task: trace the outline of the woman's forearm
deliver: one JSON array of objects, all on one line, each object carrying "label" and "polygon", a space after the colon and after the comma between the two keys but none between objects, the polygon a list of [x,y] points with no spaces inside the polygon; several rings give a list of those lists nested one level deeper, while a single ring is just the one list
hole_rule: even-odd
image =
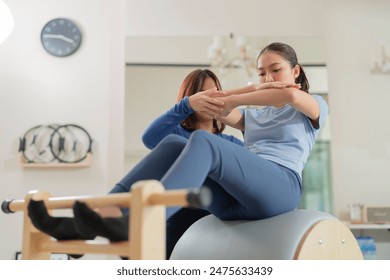
[{"label": "woman's forearm", "polygon": [[227,95],[242,94],[269,89],[282,89],[291,87],[299,89],[300,88],[300,84],[288,84],[276,81],[274,82],[269,82],[258,84],[253,84],[245,86],[240,88],[228,90],[224,90]]},{"label": "woman's forearm", "polygon": [[254,84],[252,84],[239,88],[235,89],[225,90],[224,92],[228,95],[242,94],[252,92],[258,90],[258,86]]},{"label": "woman's forearm", "polygon": [[294,102],[294,92],[299,90],[292,88],[284,88],[282,89],[266,89],[260,90],[244,93],[237,95],[234,94],[227,97],[227,100],[233,108],[240,106],[246,105],[263,106],[282,106],[286,104],[290,104]]},{"label": "woman's forearm", "polygon": [[229,113],[232,109],[241,106],[249,105],[256,106],[271,106],[280,107],[288,104],[307,116],[312,120],[317,120],[319,116],[320,112],[319,104],[314,97],[307,93],[296,88],[288,87],[289,88],[277,89],[266,89],[243,94],[227,96],[225,103],[225,112]]}]

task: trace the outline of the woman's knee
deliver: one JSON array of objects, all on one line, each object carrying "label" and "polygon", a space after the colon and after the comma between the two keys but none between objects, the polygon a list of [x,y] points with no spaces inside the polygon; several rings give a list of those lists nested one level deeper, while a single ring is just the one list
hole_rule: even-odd
[{"label": "woman's knee", "polygon": [[204,130],[200,129],[195,131],[191,134],[190,139],[192,139],[196,138],[207,139],[211,137],[209,136],[213,137],[214,135]]},{"label": "woman's knee", "polygon": [[188,140],[184,137],[174,134],[173,134],[166,136],[156,147],[156,148],[159,146],[164,146],[165,148],[168,146],[177,147],[181,147],[181,148],[185,146]]},{"label": "woman's knee", "polygon": [[207,146],[214,147],[215,145],[216,140],[219,138],[215,136],[215,135],[204,130],[197,130],[193,132],[188,140],[189,145],[192,145],[196,143],[198,144],[201,143],[201,145],[205,145]]}]

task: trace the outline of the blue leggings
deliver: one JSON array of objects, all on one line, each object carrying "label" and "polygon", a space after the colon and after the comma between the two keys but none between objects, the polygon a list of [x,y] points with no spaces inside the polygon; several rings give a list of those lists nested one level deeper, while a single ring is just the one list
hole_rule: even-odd
[{"label": "blue leggings", "polygon": [[[175,135],[170,135],[165,138],[114,187],[111,193],[128,192],[133,184],[140,180],[153,179],[161,181],[166,189],[179,189],[206,186],[212,191],[213,199],[208,211],[221,219],[231,220],[236,219],[261,219],[274,216],[297,208],[301,197],[301,181],[297,173],[291,170],[261,157],[238,145],[202,130],[197,130],[192,133],[189,139]],[[176,212],[179,208],[171,208],[167,213],[167,219]]]}]

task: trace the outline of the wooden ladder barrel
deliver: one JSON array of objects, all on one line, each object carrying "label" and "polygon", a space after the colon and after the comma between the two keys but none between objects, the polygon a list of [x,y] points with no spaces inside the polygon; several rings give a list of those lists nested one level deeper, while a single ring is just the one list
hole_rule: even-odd
[{"label": "wooden ladder barrel", "polygon": [[[12,213],[23,210],[22,260],[34,259],[38,260],[50,258],[51,253],[82,254],[111,254],[138,260],[145,259],[165,260],[166,216],[166,206],[186,206],[203,207],[211,202],[211,194],[207,188],[192,190],[165,190],[162,184],[155,180],[145,180],[133,184],[131,193],[110,194],[99,196],[85,196],[53,197],[47,191],[31,191],[21,200],[4,200],[1,207],[4,213]],[[110,206],[114,206],[131,209],[129,217],[129,241],[117,242],[112,242],[108,244],[98,244],[83,240],[76,240],[58,241],[36,229],[31,222],[27,212],[27,207],[30,199],[43,200],[49,212],[55,209],[63,209],[72,208],[75,201],[85,202],[91,208]]]}]

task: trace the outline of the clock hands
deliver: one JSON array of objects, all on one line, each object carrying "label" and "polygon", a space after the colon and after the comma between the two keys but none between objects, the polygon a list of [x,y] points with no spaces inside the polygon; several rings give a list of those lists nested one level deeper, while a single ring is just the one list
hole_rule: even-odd
[{"label": "clock hands", "polygon": [[43,37],[46,38],[51,38],[58,39],[62,40],[71,44],[74,44],[74,40],[63,35],[59,34],[44,34]]},{"label": "clock hands", "polygon": [[56,18],[49,21],[42,27],[40,37],[43,48],[50,54],[59,57],[65,57],[71,55],[77,51],[81,44],[82,38],[82,34],[80,29],[75,22],[69,19],[65,18]]}]

